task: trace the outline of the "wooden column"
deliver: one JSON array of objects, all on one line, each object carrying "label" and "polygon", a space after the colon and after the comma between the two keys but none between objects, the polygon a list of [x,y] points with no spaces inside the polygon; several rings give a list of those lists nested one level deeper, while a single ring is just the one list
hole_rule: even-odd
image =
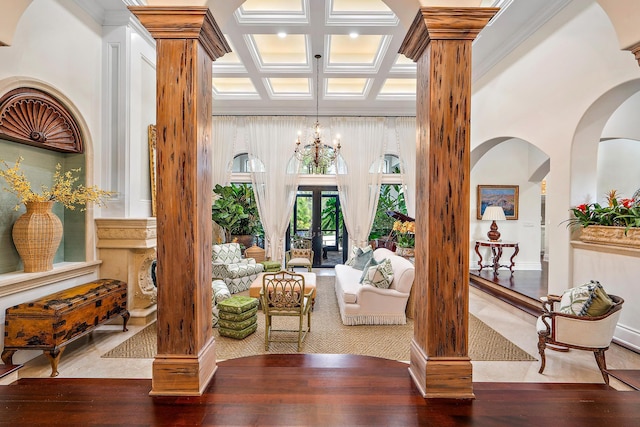
[{"label": "wooden column", "polygon": [[158,353],[153,364],[152,395],[201,395],[216,370],[215,342],[212,332],[211,293],[211,208],[212,180],[210,159],[212,118],[212,61],[231,51],[207,7],[130,7],[132,11],[157,41],[157,209]]},{"label": "wooden column", "polygon": [[417,96],[416,209],[416,242],[414,297],[414,337],[411,344],[410,374],[425,398],[474,398],[472,383],[472,367],[468,353],[468,328],[470,184],[470,135],[471,55],[472,41],[498,10],[494,8],[453,8],[423,7],[418,13],[400,49],[401,53],[417,62]]}]

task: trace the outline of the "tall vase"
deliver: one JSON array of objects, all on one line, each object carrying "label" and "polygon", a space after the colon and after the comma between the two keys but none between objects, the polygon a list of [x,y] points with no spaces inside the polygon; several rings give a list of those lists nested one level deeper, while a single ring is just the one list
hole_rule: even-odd
[{"label": "tall vase", "polygon": [[40,272],[53,270],[53,259],[61,241],[63,228],[60,220],[52,211],[54,202],[26,202],[26,212],[17,219],[13,226],[12,235],[14,243],[24,265],[24,272]]}]

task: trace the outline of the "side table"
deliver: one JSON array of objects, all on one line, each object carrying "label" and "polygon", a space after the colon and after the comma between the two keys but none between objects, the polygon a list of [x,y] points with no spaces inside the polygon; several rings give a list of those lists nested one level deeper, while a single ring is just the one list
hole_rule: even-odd
[{"label": "side table", "polygon": [[[493,268],[495,275],[499,275],[498,270],[501,267],[507,267],[513,275],[513,268],[515,264],[514,259],[519,251],[519,246],[518,242],[495,241],[481,240],[476,242],[475,247],[475,251],[479,258],[478,264],[481,272],[483,268]],[[492,254],[492,264],[483,264],[483,258],[479,250],[481,247],[490,247]],[[499,264],[505,247],[510,248],[514,248],[514,251],[510,259],[510,264]]]}]

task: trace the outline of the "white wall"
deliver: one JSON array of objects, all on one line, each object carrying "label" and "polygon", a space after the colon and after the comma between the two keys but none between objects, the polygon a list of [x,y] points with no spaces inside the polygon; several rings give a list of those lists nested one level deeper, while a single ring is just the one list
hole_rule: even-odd
[{"label": "white wall", "polygon": [[606,202],[606,194],[611,190],[617,190],[619,197],[630,198],[636,190],[640,189],[640,141],[625,139],[614,139],[600,142],[598,150],[597,173],[597,202],[602,204]]},{"label": "white wall", "polygon": [[606,292],[620,296],[625,300],[617,327],[614,336],[616,340],[640,352],[640,295],[637,291],[637,279],[640,274],[640,261],[637,249],[626,250],[622,248],[574,248],[573,264],[575,273],[573,285],[587,283],[591,280],[599,280]]},{"label": "white wall", "polygon": [[103,211],[103,216],[114,217],[139,218],[151,216],[151,189],[149,167],[148,125],[155,124],[156,110],[156,98],[155,43],[148,33],[133,20],[125,17],[104,27],[103,55],[104,67],[104,128],[103,137],[106,142],[102,153],[101,172],[102,180],[118,190],[118,195],[110,204],[108,210]]},{"label": "white wall", "polygon": [[[494,138],[515,137],[525,140],[536,146],[550,157],[551,168],[547,180],[547,215],[549,223],[549,291],[560,292],[572,282],[572,271],[570,259],[569,231],[561,224],[568,218],[571,205],[572,147],[578,125],[586,111],[601,95],[623,83],[640,77],[638,65],[631,52],[620,51],[614,30],[604,11],[594,1],[574,1],[553,18],[538,32],[516,49],[475,85],[472,101],[472,148]],[[581,129],[587,137],[599,141],[602,132],[602,127]],[[592,178],[583,180],[592,182],[590,192],[595,191],[595,165],[591,169]],[[585,155],[590,162],[588,150],[577,150],[576,156]],[[583,159],[575,158],[574,163],[580,163]]]},{"label": "white wall", "polygon": [[[101,28],[71,1],[34,0],[19,21],[11,46],[0,47],[0,93],[4,94],[8,90],[30,81],[37,87],[47,87],[73,111],[82,129],[85,145],[87,184],[103,184],[98,180],[92,180],[95,163],[99,164],[100,156],[94,156],[102,148],[101,129],[102,94],[101,89],[102,66],[101,57]],[[43,295],[97,278],[97,266],[75,270],[71,267],[66,267],[67,273],[56,272],[2,275],[0,281],[0,336],[3,336],[5,311],[7,307],[30,300]],[[93,216],[89,216],[87,227],[87,245],[95,258]],[[14,363],[22,363],[42,352],[18,351],[14,358]],[[99,214],[100,209],[95,209],[94,213]],[[88,255],[88,261],[94,259]]]},{"label": "white wall", "polygon": [[[471,216],[470,268],[477,268],[478,255],[474,252],[475,240],[487,240],[490,223],[486,221],[477,220],[477,185],[519,185],[519,211],[518,220],[499,221],[498,225],[502,241],[515,241],[519,243],[520,252],[514,260],[516,270],[540,270],[541,232],[541,194],[539,182],[529,182],[531,155],[530,144],[522,140],[512,139],[498,145],[490,150],[476,163],[471,172]],[[501,263],[506,264],[506,258],[511,256],[510,249],[505,249]],[[486,247],[483,256],[483,263],[488,259],[489,251]],[[537,150],[532,151],[537,154]]]}]

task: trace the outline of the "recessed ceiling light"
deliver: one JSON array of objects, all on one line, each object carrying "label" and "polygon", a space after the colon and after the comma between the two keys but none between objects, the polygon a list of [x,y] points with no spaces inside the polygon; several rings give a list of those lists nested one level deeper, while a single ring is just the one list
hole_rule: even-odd
[{"label": "recessed ceiling light", "polygon": [[354,39],[358,37],[358,33],[354,32],[352,32],[348,35],[353,39]]},{"label": "recessed ceiling light", "polygon": [[287,33],[285,32],[278,32],[278,37],[283,38],[285,38],[287,35]]}]

